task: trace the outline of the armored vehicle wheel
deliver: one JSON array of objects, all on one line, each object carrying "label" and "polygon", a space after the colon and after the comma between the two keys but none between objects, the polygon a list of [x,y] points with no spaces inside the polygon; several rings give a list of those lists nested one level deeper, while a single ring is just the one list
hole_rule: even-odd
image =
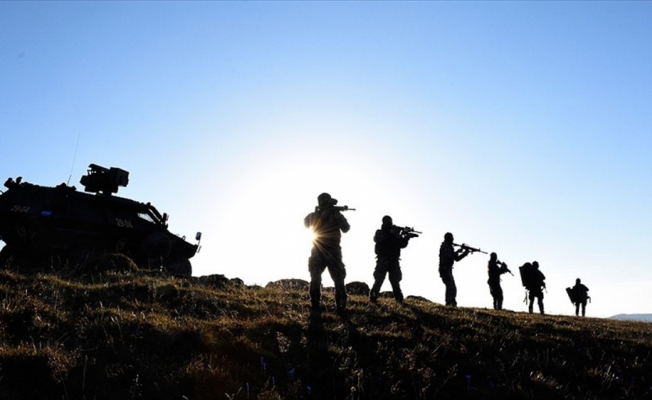
[{"label": "armored vehicle wheel", "polygon": [[163,232],[154,232],[144,238],[140,245],[139,252],[140,258],[145,265],[143,267],[158,269],[161,265],[163,260],[167,258],[171,250],[171,241]]},{"label": "armored vehicle wheel", "polygon": [[183,276],[187,277],[191,276],[192,272],[192,267],[190,261],[186,258],[178,258],[164,265],[164,269],[169,273],[175,276]]}]

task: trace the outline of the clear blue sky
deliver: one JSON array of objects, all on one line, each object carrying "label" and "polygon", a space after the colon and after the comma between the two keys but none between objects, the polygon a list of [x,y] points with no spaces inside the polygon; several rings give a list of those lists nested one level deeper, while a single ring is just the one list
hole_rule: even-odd
[{"label": "clear blue sky", "polygon": [[[130,170],[130,185],[119,194],[153,204],[170,215],[171,231],[191,238],[197,230],[204,234],[202,250],[193,260],[194,275],[223,274],[256,285],[283,278],[309,279],[307,264],[311,239],[301,223],[323,190],[358,210],[346,214],[353,228],[341,240],[349,280],[371,283],[374,265],[373,236],[384,214],[425,233],[403,251],[404,292],[443,303],[444,289],[437,272],[437,252],[445,232],[453,232],[457,241],[495,252],[515,271],[526,261],[538,260],[548,282],[547,311],[563,315],[575,312],[564,291],[579,276],[591,290],[590,316],[652,312],[651,230],[652,146],[652,2],[1,2],[0,7],[0,178],[21,176],[37,185],[78,184],[90,162]],[[460,306],[491,307],[486,279],[487,256],[474,254],[455,267]],[[503,282],[506,309],[526,311],[519,277],[505,276]]]}]

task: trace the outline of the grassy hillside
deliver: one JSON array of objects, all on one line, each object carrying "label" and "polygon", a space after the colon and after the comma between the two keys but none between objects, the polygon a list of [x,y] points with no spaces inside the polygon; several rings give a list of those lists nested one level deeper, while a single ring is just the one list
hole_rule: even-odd
[{"label": "grassy hillside", "polygon": [[310,314],[307,290],[251,287],[218,276],[180,279],[142,271],[114,272],[81,276],[64,272],[1,270],[0,275],[0,399],[275,399],[279,398],[422,399],[497,398],[532,399],[640,399],[652,397],[652,325],[645,323],[542,315],[466,308],[453,309],[410,297],[402,307],[383,297],[377,305],[370,305],[365,297],[352,295],[347,316],[332,312],[332,293],[325,293],[325,310],[319,314]]}]

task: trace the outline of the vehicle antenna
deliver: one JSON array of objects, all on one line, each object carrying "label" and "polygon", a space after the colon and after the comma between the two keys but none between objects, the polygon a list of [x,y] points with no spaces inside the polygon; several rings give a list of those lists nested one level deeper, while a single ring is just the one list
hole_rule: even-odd
[{"label": "vehicle antenna", "polygon": [[70,185],[69,184],[72,174],[74,167],[77,152],[80,139],[81,133],[79,133],[78,137],[74,154],[70,174],[67,182],[66,185]]}]

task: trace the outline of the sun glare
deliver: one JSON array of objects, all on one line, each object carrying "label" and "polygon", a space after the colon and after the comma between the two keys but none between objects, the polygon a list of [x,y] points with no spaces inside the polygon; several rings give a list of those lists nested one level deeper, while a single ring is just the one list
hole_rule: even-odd
[{"label": "sun glare", "polygon": [[317,241],[318,237],[317,233],[311,228],[307,230],[307,234],[309,241],[310,244],[315,243],[313,242]]},{"label": "sun glare", "polygon": [[308,152],[298,148],[249,163],[246,169],[241,170],[221,192],[230,195],[219,200],[225,205],[215,217],[215,226],[230,227],[215,234],[215,246],[210,247],[205,244],[204,257],[215,261],[206,264],[206,269],[196,269],[196,275],[220,273],[231,278],[239,277],[247,283],[264,285],[270,281],[288,278],[309,279],[307,264],[311,249],[318,238],[313,230],[304,226],[304,217],[315,209],[319,193],[328,192],[339,201],[338,205],[351,207],[357,210],[343,213],[351,225],[351,231],[343,235],[341,244],[348,267],[347,274],[352,280],[364,280],[370,277],[368,266],[374,263],[373,243],[371,239],[384,213],[391,212],[403,197],[396,194],[402,192],[399,181],[372,157],[359,153],[352,155],[340,151],[338,160],[350,160],[346,162],[323,163],[311,158]]}]

